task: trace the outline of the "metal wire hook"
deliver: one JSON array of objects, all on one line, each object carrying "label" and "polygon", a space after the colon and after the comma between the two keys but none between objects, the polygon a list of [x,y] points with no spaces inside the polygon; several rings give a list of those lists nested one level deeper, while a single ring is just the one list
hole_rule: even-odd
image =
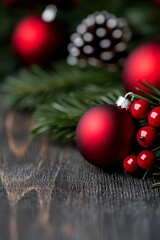
[{"label": "metal wire hook", "polygon": [[131,99],[129,100],[133,101],[135,96],[134,97],[134,93],[133,92],[129,92],[123,97],[128,98],[126,97],[131,96]]}]

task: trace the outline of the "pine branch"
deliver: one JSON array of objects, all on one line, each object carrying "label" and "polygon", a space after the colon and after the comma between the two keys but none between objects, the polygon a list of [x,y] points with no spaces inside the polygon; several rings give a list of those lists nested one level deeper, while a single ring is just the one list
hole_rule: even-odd
[{"label": "pine branch", "polygon": [[151,103],[151,104],[154,108],[154,106],[159,106],[160,104],[160,90],[155,87],[147,81],[145,79],[142,83],[142,81],[138,81],[142,86],[149,90],[149,92],[146,91],[142,89],[137,87],[136,90],[139,91],[140,94],[135,94],[135,97],[138,98],[144,99]]},{"label": "pine branch", "polygon": [[[159,106],[160,106],[160,90],[158,89],[150,83],[148,81],[144,80],[143,82],[139,81],[140,84],[144,87],[150,91],[148,92],[147,92],[144,90],[140,88],[135,88],[141,93],[143,94],[141,95],[136,95],[134,96],[138,99],[144,99],[148,101],[151,105],[151,109],[152,108]],[[157,143],[152,150],[156,155],[158,159],[160,156],[160,149],[159,142],[157,142]],[[147,123],[146,121],[142,121],[141,123],[142,125],[146,125]]]},{"label": "pine branch", "polygon": [[[157,107],[155,106],[160,106],[160,90],[153,86],[153,85],[146,81],[141,82],[141,81],[138,82],[144,87],[149,90],[149,92],[145,92],[147,91],[140,89],[142,88],[137,88],[137,90],[143,95],[136,95],[136,98],[140,99],[144,99],[150,102],[152,108]],[[155,153],[156,157],[156,162],[155,166],[151,169],[150,168],[149,173],[153,175],[154,176],[160,176],[160,148],[159,141],[157,141],[153,149],[151,150]],[[153,188],[160,187],[160,182],[158,182],[154,184],[150,187]],[[148,171],[147,171],[144,176],[144,178],[148,175]],[[158,132],[158,133],[160,137],[160,132]],[[143,121],[142,124],[143,126]]]},{"label": "pine branch", "polygon": [[96,89],[90,89],[87,91],[80,94],[71,93],[67,96],[63,95],[57,100],[59,101],[54,102],[50,105],[39,106],[35,112],[34,117],[37,123],[35,125],[32,129],[32,135],[37,136],[43,134],[49,135],[55,139],[59,139],[66,141],[71,141],[75,139],[75,132],[76,126],[80,118],[86,110],[87,111],[90,107],[100,104],[111,104],[115,103],[116,99],[120,94],[120,90],[111,91],[115,93],[110,93],[106,94],[104,89],[100,88],[98,93]]},{"label": "pine branch", "polygon": [[50,72],[46,71],[39,67],[35,66],[30,70],[23,69],[15,76],[11,76],[7,78],[2,88],[3,93],[5,93],[5,102],[9,107],[24,108],[34,109],[38,105],[51,102],[56,99],[59,94],[63,93],[67,93],[71,91],[77,92],[82,91],[87,88],[91,85],[96,86],[102,85],[107,88],[107,87],[112,87],[120,85],[120,76],[119,72],[107,71],[106,69],[102,69],[88,66],[84,68],[76,67],[72,67],[64,63],[58,63]]}]

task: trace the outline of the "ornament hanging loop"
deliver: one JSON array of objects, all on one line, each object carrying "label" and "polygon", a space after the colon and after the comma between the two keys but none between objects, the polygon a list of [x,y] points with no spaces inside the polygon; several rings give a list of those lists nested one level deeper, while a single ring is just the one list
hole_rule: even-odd
[{"label": "ornament hanging loop", "polygon": [[[134,98],[134,94],[132,92],[128,92],[123,98],[123,96],[119,96],[116,102],[116,105],[121,108],[126,110],[127,111],[130,109],[131,103],[132,102]],[[127,98],[130,96],[131,96],[131,99]]]},{"label": "ornament hanging loop", "polygon": [[129,95],[130,96],[131,96],[130,102],[131,100],[131,103],[134,99],[134,93],[133,92],[129,92],[123,97],[127,99]]}]

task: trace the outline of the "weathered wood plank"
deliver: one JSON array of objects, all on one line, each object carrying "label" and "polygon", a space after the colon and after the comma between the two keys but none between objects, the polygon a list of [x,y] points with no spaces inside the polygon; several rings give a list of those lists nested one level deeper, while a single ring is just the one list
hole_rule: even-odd
[{"label": "weathered wood plank", "polygon": [[133,178],[120,173],[107,173],[92,166],[83,160],[75,147],[68,145],[60,145],[56,143],[49,143],[45,137],[33,140],[28,137],[28,130],[31,123],[29,115],[12,112],[6,113],[2,109],[0,117],[0,134],[1,138],[0,151],[0,239],[7,240],[30,240],[34,239],[43,240],[101,240],[105,239],[114,240],[135,240],[139,239],[152,240],[150,239],[159,240],[160,212],[160,189],[151,190],[149,187],[155,180],[154,178],[148,178],[145,180]]}]

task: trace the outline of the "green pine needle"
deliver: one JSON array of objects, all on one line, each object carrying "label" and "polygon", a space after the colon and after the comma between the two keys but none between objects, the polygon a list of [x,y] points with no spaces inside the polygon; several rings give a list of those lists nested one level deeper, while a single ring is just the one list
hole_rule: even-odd
[{"label": "green pine needle", "polygon": [[[160,90],[158,89],[150,83],[145,80],[146,81],[141,82],[140,80],[139,82],[142,86],[146,88],[147,92],[146,91],[141,89],[142,88],[137,88],[137,89],[141,94],[142,92],[142,96],[140,95],[136,95],[136,98],[140,99],[139,98],[147,100],[149,102],[150,102],[152,108],[157,107],[155,106],[160,106]],[[160,148],[159,141],[157,141],[153,149],[151,150],[155,153],[156,157],[156,165],[151,169],[144,174],[143,179],[147,176],[149,172],[154,176],[160,176]],[[151,186],[151,188],[155,188],[160,187],[160,182],[157,182]],[[143,124],[143,122],[142,120],[142,125],[144,125],[149,124],[145,122],[144,123],[146,124]],[[160,133],[159,134],[160,136]]]},{"label": "green pine needle", "polygon": [[66,141],[70,141],[75,140],[75,132],[77,124],[80,118],[86,110],[87,111],[90,107],[100,104],[114,104],[117,98],[120,94],[120,90],[115,90],[114,93],[109,93],[101,96],[102,90],[98,93],[93,90],[89,90],[87,94],[87,92],[79,94],[71,93],[68,95],[62,95],[57,102],[53,102],[52,104],[48,105],[43,105],[38,107],[35,112],[34,117],[37,123],[35,125],[32,129],[32,135],[37,136],[43,134],[49,135],[55,139],[59,139]]},{"label": "green pine needle", "polygon": [[142,86],[149,90],[149,92],[147,92],[144,90],[140,88],[136,88],[136,90],[137,90],[143,95],[141,96],[142,95],[137,95],[137,98],[145,99],[153,105],[157,106],[158,105],[160,104],[160,90],[155,87],[147,81],[145,79],[142,83],[142,81],[138,81]]},{"label": "green pine needle", "polygon": [[120,75],[118,71],[109,71],[105,69],[102,69],[95,67],[88,66],[84,68],[70,66],[65,63],[59,63],[49,72],[44,70],[38,66],[34,66],[31,70],[24,69],[19,72],[16,76],[11,76],[7,78],[3,86],[2,85],[2,90],[5,94],[5,101],[6,105],[10,107],[35,109],[38,105],[51,102],[56,99],[59,94],[71,92],[71,91],[78,92],[83,92],[86,88],[90,87],[99,86],[103,85],[107,92],[107,87],[114,87],[120,84]]}]

